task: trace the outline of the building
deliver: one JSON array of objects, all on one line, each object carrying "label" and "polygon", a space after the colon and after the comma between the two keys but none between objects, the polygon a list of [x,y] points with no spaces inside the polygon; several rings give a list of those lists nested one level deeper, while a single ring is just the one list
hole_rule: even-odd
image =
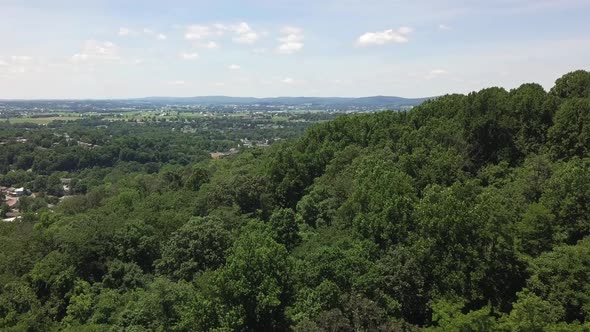
[{"label": "building", "polygon": [[26,195],[27,192],[25,188],[23,187],[19,188],[18,188],[14,190],[14,196],[20,197]]},{"label": "building", "polygon": [[212,153],[210,154],[213,159],[220,159],[223,155],[223,153],[215,152],[216,153]]},{"label": "building", "polygon": [[7,197],[7,198],[5,202],[8,207],[12,209],[15,208],[18,203],[19,199],[16,197]]},{"label": "building", "polygon": [[212,159],[219,159],[223,157],[237,154],[239,152],[237,149],[233,148],[232,147],[229,151],[225,152],[218,152],[210,153]]},{"label": "building", "polygon": [[71,188],[71,184],[72,180],[71,178],[61,178],[60,180],[64,191],[66,194],[70,192]]}]

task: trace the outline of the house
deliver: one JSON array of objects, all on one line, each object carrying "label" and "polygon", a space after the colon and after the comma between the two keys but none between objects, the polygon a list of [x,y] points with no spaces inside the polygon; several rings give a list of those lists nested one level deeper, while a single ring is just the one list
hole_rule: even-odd
[{"label": "house", "polygon": [[223,155],[223,153],[215,152],[216,153],[212,153],[210,154],[213,159],[220,159]]},{"label": "house", "polygon": [[237,154],[239,152],[237,149],[233,148],[232,147],[229,151],[225,152],[218,152],[210,153],[211,157],[214,159],[219,159],[226,156],[229,156]]},{"label": "house", "polygon": [[70,195],[65,195],[59,198],[59,200],[60,202],[67,199],[74,197],[76,196]]},{"label": "house", "polygon": [[78,141],[77,144],[81,147],[89,149],[93,149],[95,146],[92,144],[80,141]]},{"label": "house", "polygon": [[24,196],[27,192],[25,188],[23,187],[19,188],[18,188],[14,190],[14,195],[18,197]]},{"label": "house", "polygon": [[6,201],[5,202],[8,207],[12,209],[13,208],[18,204],[19,199],[16,197],[7,197]]},{"label": "house", "polygon": [[18,218],[16,217],[12,217],[10,218],[2,219],[3,222],[13,222]]},{"label": "house", "polygon": [[19,217],[19,213],[14,211],[13,209],[13,211],[6,213],[5,218],[8,218]]},{"label": "house", "polygon": [[69,193],[71,188],[71,183],[72,179],[70,178],[61,178],[60,180],[63,187],[63,189],[65,193]]}]

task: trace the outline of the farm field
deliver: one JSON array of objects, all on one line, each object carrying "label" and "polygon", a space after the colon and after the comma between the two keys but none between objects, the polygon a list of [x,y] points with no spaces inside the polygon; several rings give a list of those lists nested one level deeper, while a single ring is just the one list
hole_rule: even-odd
[{"label": "farm field", "polygon": [[30,117],[20,117],[8,118],[8,122],[12,124],[29,123],[44,125],[48,124],[54,121],[72,121],[81,119],[81,117],[69,116],[65,116],[59,117],[53,116],[51,117],[32,118]]}]

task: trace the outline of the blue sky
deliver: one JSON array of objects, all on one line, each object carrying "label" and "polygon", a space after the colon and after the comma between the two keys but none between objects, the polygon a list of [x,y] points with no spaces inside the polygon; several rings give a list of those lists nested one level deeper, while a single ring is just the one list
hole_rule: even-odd
[{"label": "blue sky", "polygon": [[387,95],[414,97],[468,92],[490,86],[513,88],[524,82],[539,82],[549,89],[557,77],[573,69],[590,69],[590,0],[418,0],[410,1],[388,0],[298,0],[204,1],[172,0],[166,1],[144,0],[0,0],[0,98],[119,98],[153,96],[229,95],[234,96],[354,96]]}]

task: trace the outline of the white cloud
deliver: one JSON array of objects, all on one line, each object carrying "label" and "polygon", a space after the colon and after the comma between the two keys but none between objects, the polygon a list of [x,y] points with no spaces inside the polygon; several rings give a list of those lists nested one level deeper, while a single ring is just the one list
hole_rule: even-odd
[{"label": "white cloud", "polygon": [[144,60],[139,58],[135,58],[137,59],[133,59],[127,62],[129,64],[135,65],[139,65],[144,63]]},{"label": "white cloud", "polygon": [[[254,30],[247,22],[240,22],[240,23],[229,25],[220,23],[208,25],[201,25],[197,24],[186,27],[185,34],[185,39],[191,41],[198,41],[212,39],[210,38],[221,36],[227,33],[234,34],[232,39],[235,43],[246,44],[252,44],[259,40],[262,34]],[[209,48],[215,48],[214,46]]]},{"label": "white cloud", "polygon": [[181,59],[188,60],[193,60],[198,59],[199,55],[199,54],[195,52],[191,53],[182,52],[179,56]]},{"label": "white cloud", "polygon": [[120,58],[118,54],[118,47],[113,43],[109,41],[102,42],[95,40],[87,40],[84,44],[83,48],[80,52],[73,55],[71,59],[76,62],[92,60],[97,60],[108,61],[119,60]]},{"label": "white cloud", "polygon": [[219,46],[216,42],[212,41],[209,41],[209,42],[199,45],[201,47],[207,49],[215,49],[219,48]]},{"label": "white cloud", "polygon": [[143,28],[142,31],[144,35],[152,37],[158,40],[162,41],[167,39],[167,37],[165,34],[161,33],[149,28]]},{"label": "white cloud", "polygon": [[277,52],[281,54],[292,54],[302,50],[304,46],[303,42],[304,38],[303,32],[300,28],[292,27],[286,27],[281,30],[282,35],[283,36],[277,39],[280,43],[277,48]]},{"label": "white cloud", "polygon": [[446,31],[451,30],[453,29],[449,26],[445,24],[440,24],[438,28],[440,29],[438,30]]},{"label": "white cloud", "polygon": [[427,79],[432,79],[441,76],[450,74],[449,73],[447,70],[443,69],[433,69],[424,77]]},{"label": "white cloud", "polygon": [[260,37],[259,33],[255,31],[245,22],[242,22],[229,28],[234,32],[235,36],[232,40],[237,43],[251,44],[257,41]]},{"label": "white cloud", "polygon": [[228,66],[228,69],[231,70],[236,71],[241,69],[241,66],[237,64],[232,64]]},{"label": "white cloud", "polygon": [[436,75],[441,75],[448,74],[448,71],[447,71],[443,69],[435,69],[431,71],[431,74]]},{"label": "white cloud", "polygon": [[174,86],[178,86],[185,85],[186,83],[186,81],[182,80],[173,80],[175,81],[170,81],[166,82],[166,84]]},{"label": "white cloud", "polygon": [[283,79],[282,78],[281,82],[287,84],[291,84],[295,83],[295,80],[293,78],[287,77]]},{"label": "white cloud", "polygon": [[5,72],[5,73],[12,74],[20,74],[24,73],[28,71],[24,66],[5,66],[8,68]]},{"label": "white cloud", "polygon": [[360,47],[366,46],[377,45],[382,45],[392,43],[405,43],[409,41],[408,36],[413,30],[408,27],[401,27],[397,30],[391,29],[375,32],[368,32],[360,36],[355,44]]},{"label": "white cloud", "polygon": [[118,35],[121,36],[131,36],[136,35],[136,33],[135,31],[125,27],[121,27],[120,29],[119,27]]},{"label": "white cloud", "polygon": [[222,33],[222,31],[218,29],[217,31],[208,26],[198,25],[191,25],[186,28],[184,36],[186,40],[195,41],[205,39],[210,37],[214,35]]},{"label": "white cloud", "polygon": [[30,56],[18,55],[14,55],[10,57],[10,60],[14,63],[22,64],[27,63],[33,60],[34,59]]},{"label": "white cloud", "polygon": [[213,26],[211,27],[219,32],[223,32],[222,31],[230,29],[229,28],[229,27],[223,24],[219,23],[211,25]]},{"label": "white cloud", "polygon": [[166,40],[167,38],[166,34],[161,33],[149,28],[144,28],[139,30],[135,30],[125,27],[121,27],[119,30],[118,34],[119,36],[128,37],[135,37],[139,35],[143,35],[153,37],[158,40]]}]

